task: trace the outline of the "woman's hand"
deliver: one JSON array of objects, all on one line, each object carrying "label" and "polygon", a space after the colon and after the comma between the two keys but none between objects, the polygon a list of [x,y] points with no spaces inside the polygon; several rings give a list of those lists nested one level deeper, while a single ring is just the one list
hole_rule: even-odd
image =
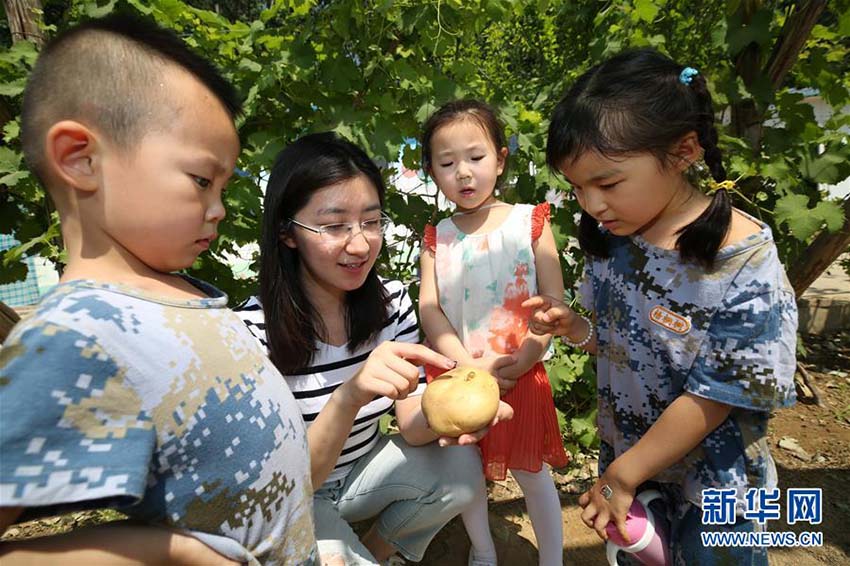
[{"label": "woman's hand", "polygon": [[383,396],[395,400],[403,399],[417,387],[420,373],[418,366],[427,363],[447,371],[458,365],[453,361],[420,344],[387,341],[376,347],[368,357],[365,364],[353,377],[338,388],[336,397],[339,402],[358,409],[372,401],[377,396]]},{"label": "woman's hand", "polygon": [[440,437],[438,442],[440,446],[465,445],[476,444],[486,435],[490,428],[502,421],[506,421],[512,419],[514,413],[512,407],[508,404],[500,400],[498,409],[494,418],[488,426],[474,432],[462,434],[458,438],[450,437]]},{"label": "woman's hand", "polygon": [[[588,527],[594,529],[602,540],[608,540],[608,535],[605,529],[608,523],[613,521],[622,537],[630,543],[625,523],[627,513],[635,497],[635,488],[627,485],[618,480],[613,463],[589,490],[580,496],[579,505],[583,508],[581,519]],[[610,498],[606,499],[605,492],[609,492]]]},{"label": "woman's hand", "polygon": [[521,304],[523,308],[530,308],[535,309],[529,321],[529,328],[533,333],[538,335],[549,334],[569,337],[575,326],[582,319],[568,306],[556,298],[544,295],[540,295],[529,298]]}]

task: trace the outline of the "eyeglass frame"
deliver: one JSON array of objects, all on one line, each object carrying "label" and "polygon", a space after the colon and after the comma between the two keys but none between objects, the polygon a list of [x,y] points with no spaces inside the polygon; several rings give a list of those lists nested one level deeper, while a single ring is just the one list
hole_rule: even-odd
[{"label": "eyeglass frame", "polygon": [[[319,236],[329,242],[342,243],[348,243],[356,234],[353,229],[353,225],[359,225],[361,230],[357,233],[362,233],[365,239],[369,240],[370,236],[363,228],[363,223],[377,220],[375,219],[363,220],[359,222],[339,222],[324,224],[316,226],[307,225],[292,218],[288,218],[285,224],[281,229],[282,232],[288,230],[289,226],[293,224],[309,231],[321,235]],[[331,226],[340,226],[345,225],[349,226],[348,233],[345,237],[335,241],[332,236],[327,235],[326,227]],[[381,221],[380,237],[383,238],[385,232],[392,220],[386,213],[382,211],[377,219]]]}]

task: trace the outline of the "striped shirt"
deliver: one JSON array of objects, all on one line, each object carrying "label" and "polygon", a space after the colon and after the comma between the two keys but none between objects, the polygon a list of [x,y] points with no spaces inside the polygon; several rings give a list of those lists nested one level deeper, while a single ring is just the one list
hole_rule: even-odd
[{"label": "striped shirt", "polygon": [[[346,346],[335,346],[319,342],[310,366],[284,376],[297,402],[306,425],[310,426],[329,399],[334,390],[358,372],[374,348],[386,341],[419,343],[419,330],[415,307],[403,283],[399,281],[381,279],[390,297],[388,322],[375,341],[360,346],[353,352],[349,352]],[[380,433],[378,424],[379,418],[393,409],[393,401],[386,397],[377,397],[359,411],[336,464],[326,482],[330,482],[345,478],[359,459],[370,452],[378,441]],[[258,341],[267,349],[264,315],[258,297],[251,297],[235,310]],[[421,395],[425,386],[424,372],[420,372],[419,387],[410,395]]]}]

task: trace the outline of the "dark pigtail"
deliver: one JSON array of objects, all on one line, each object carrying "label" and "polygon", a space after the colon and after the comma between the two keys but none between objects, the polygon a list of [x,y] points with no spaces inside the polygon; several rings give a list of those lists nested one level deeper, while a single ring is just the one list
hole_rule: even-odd
[{"label": "dark pigtail", "polygon": [[[731,221],[731,200],[726,189],[720,189],[714,192],[710,205],[697,219],[682,229],[677,240],[677,246],[683,261],[693,261],[708,269],[712,269],[716,255],[728,233]],[[704,78],[699,75],[693,78],[689,87],[696,100],[698,109],[696,131],[700,144],[704,151],[704,160],[713,179],[718,183],[727,179],[722,160],[721,153],[717,145],[718,136],[714,121],[714,115],[711,97]]]},{"label": "dark pigtail", "polygon": [[602,258],[606,258],[610,257],[608,240],[605,234],[599,229],[599,224],[591,215],[584,211],[582,211],[579,225],[578,238],[581,250],[585,253]]}]

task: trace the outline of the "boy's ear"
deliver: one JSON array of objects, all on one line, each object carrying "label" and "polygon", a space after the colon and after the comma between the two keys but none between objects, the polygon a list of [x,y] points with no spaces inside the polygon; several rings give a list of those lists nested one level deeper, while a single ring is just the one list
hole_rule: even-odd
[{"label": "boy's ear", "polygon": [[692,165],[700,160],[703,155],[703,148],[699,142],[698,137],[695,131],[691,131],[686,134],[675,143],[671,153],[677,157],[675,166],[681,172],[686,170]]},{"label": "boy's ear", "polygon": [[101,148],[98,138],[93,131],[78,122],[70,120],[63,120],[53,125],[46,134],[46,141],[45,154],[47,168],[64,183],[76,189],[87,191],[95,191],[99,185],[99,152]]}]

